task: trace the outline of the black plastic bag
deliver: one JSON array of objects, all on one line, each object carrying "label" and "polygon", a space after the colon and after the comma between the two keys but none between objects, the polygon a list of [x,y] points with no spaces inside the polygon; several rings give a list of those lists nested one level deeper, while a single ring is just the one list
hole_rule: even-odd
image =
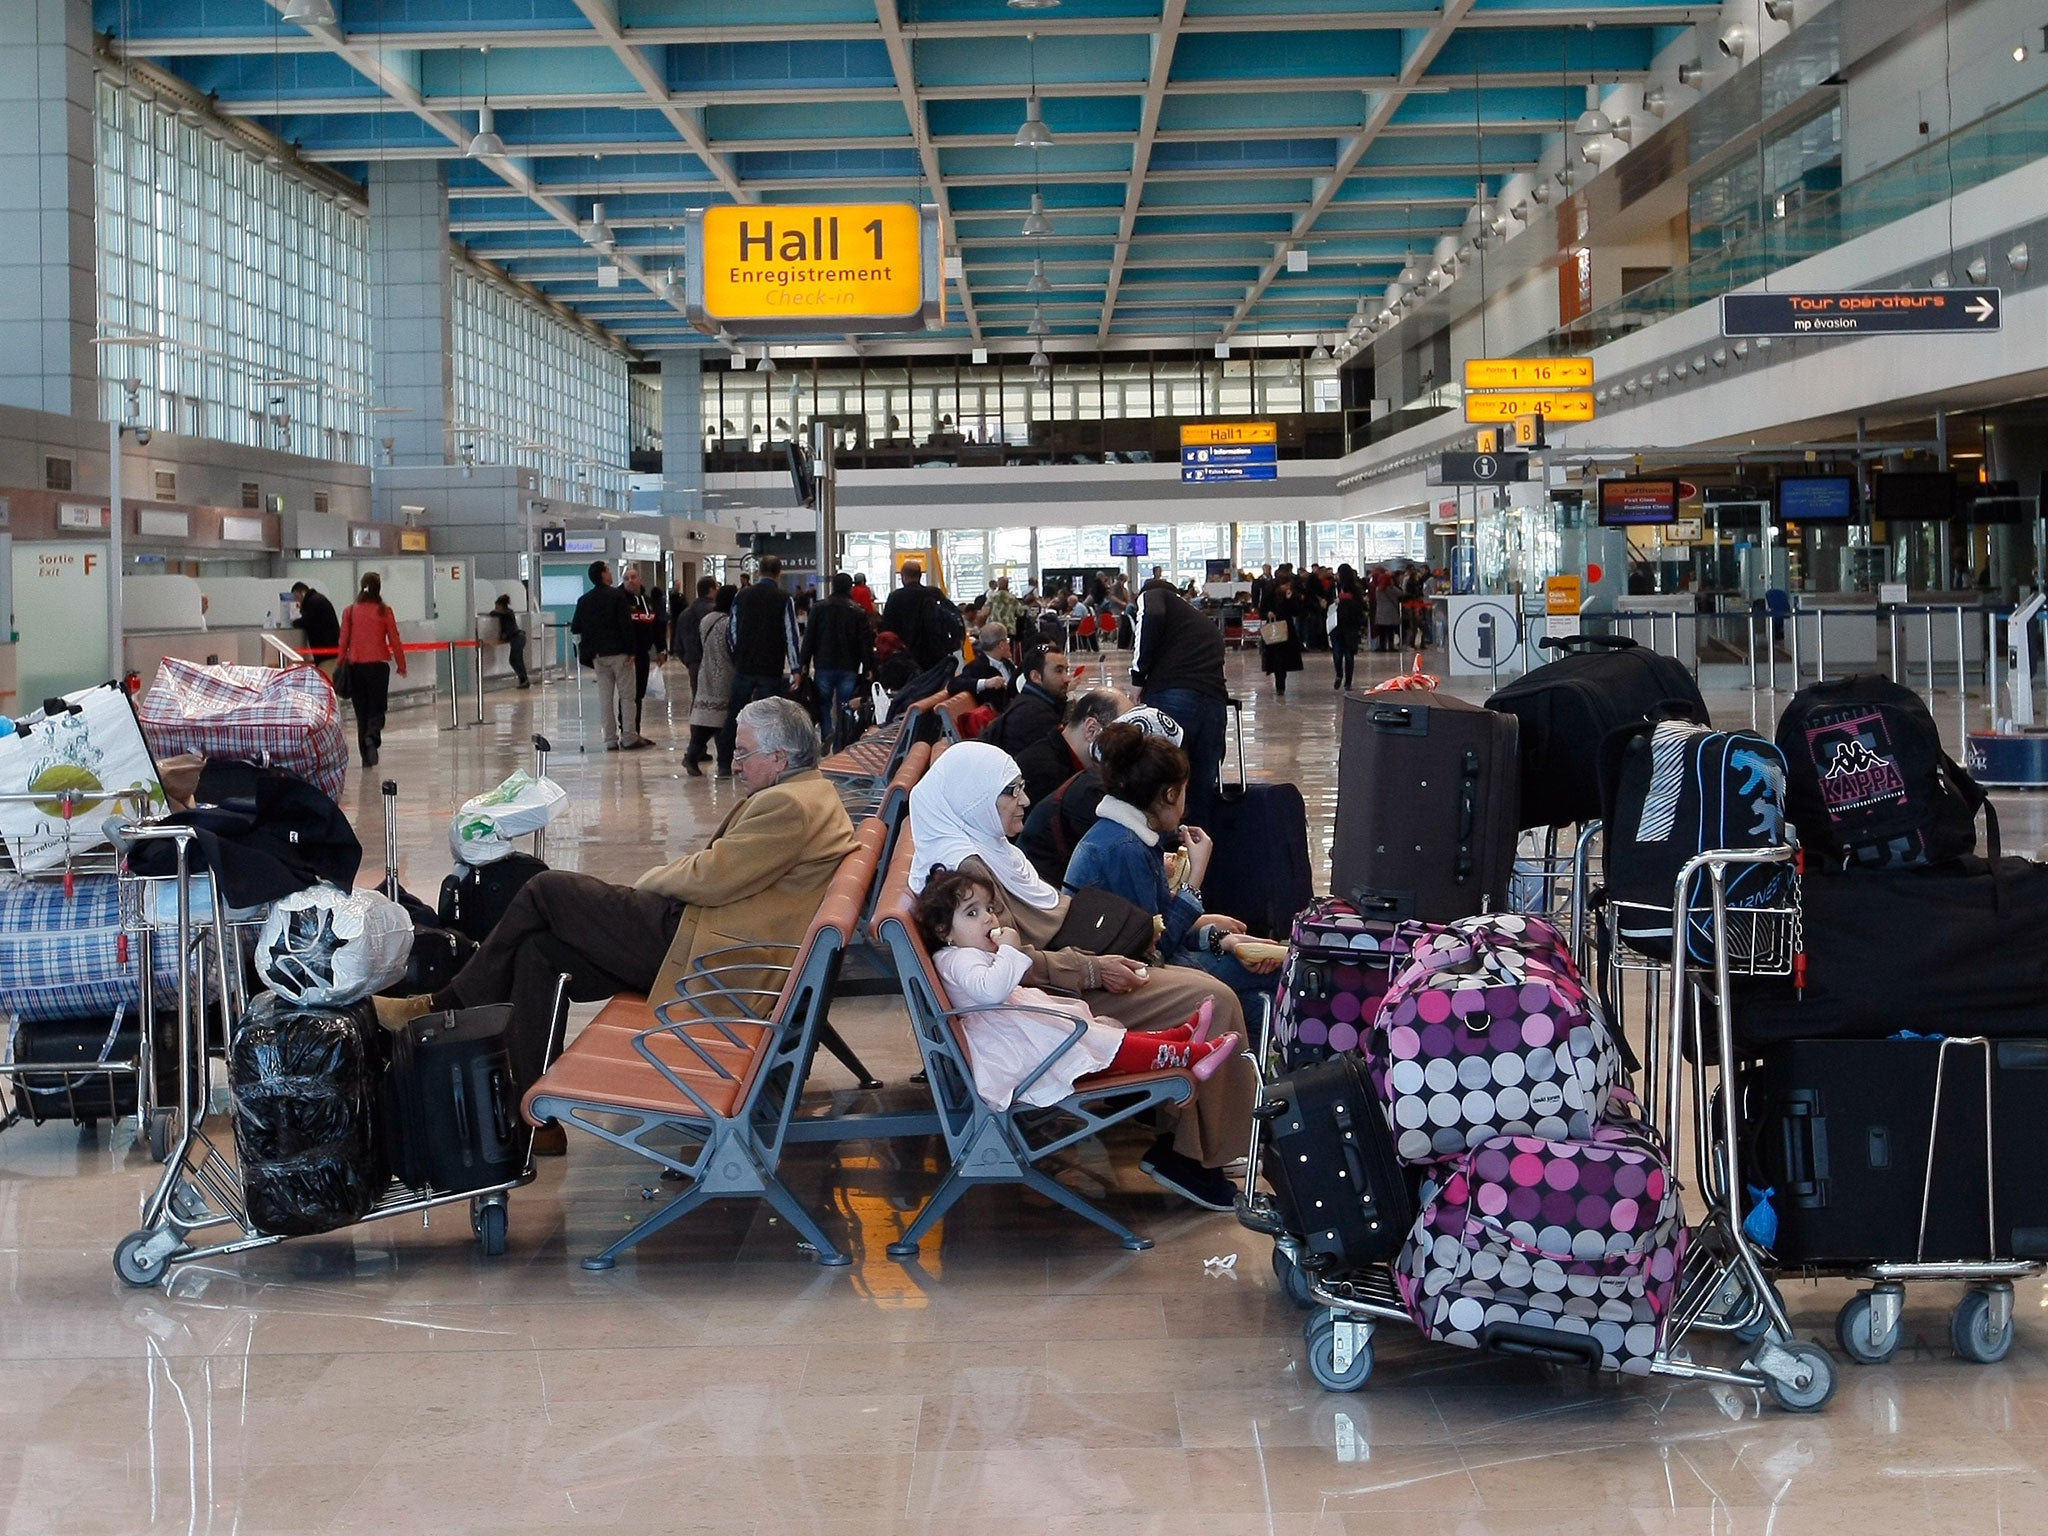
[{"label": "black plastic bag", "polygon": [[381,1080],[389,1058],[389,1048],[367,1002],[343,1008],[296,1007],[267,992],[255,999],[236,1030],[230,1057],[236,1141],[249,1217],[261,1232],[291,1236],[329,1231],[362,1220],[390,1180],[378,1118]]}]

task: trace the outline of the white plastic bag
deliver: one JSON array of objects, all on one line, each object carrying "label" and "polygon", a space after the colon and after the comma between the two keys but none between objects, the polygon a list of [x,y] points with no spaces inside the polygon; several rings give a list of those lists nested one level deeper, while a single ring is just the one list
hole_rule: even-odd
[{"label": "white plastic bag", "polygon": [[[18,870],[32,872],[54,868],[106,841],[102,828],[108,817],[137,818],[159,813],[166,802],[157,771],[128,697],[112,685],[101,685],[66,695],[67,711],[47,720],[38,710],[21,729],[0,739],[0,794],[21,795],[47,790],[51,798],[0,805],[0,838]],[[93,797],[73,806],[68,820],[61,792],[69,790],[96,797],[111,791],[132,791],[137,798],[118,802]]]},{"label": "white plastic bag", "polygon": [[650,702],[668,702],[669,694],[662,666],[650,664],[647,686],[644,698]]},{"label": "white plastic bag", "polygon": [[564,790],[553,781],[518,770],[493,789],[466,801],[452,820],[450,837],[452,850],[457,861],[475,866],[493,862],[514,851],[513,841],[543,828],[554,816],[567,797]]},{"label": "white plastic bag", "polygon": [[293,893],[274,904],[257,938],[256,967],[266,986],[290,1003],[317,1006],[344,1006],[389,987],[405,974],[413,940],[413,924],[404,909],[375,889],[348,891],[321,884]]}]

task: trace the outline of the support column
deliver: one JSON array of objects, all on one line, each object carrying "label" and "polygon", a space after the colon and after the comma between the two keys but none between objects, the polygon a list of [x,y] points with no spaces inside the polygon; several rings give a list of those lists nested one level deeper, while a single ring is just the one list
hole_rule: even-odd
[{"label": "support column", "polygon": [[[380,443],[376,463],[385,463],[381,439],[391,438],[389,462],[397,466],[439,466],[453,463],[451,387],[452,309],[450,288],[448,195],[445,163],[430,161],[392,161],[373,166],[369,181],[373,383]],[[500,454],[509,454],[514,444],[494,445]]]},{"label": "support column", "polygon": [[[0,6],[0,360],[0,404],[89,419],[99,417],[99,365],[93,342],[96,320],[95,247],[93,16],[90,0],[10,0]],[[139,348],[118,352],[143,366],[152,354]]]},{"label": "support column", "polygon": [[662,401],[663,470],[661,508],[664,515],[705,519],[703,448],[703,394],[702,353],[696,350],[681,350],[660,354]]}]

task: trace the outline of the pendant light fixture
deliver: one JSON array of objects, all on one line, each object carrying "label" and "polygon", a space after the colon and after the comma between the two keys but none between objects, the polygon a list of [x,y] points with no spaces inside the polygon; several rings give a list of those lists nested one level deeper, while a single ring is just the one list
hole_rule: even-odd
[{"label": "pendant light fixture", "polygon": [[1052,286],[1047,275],[1043,255],[1034,258],[1031,276],[1026,285],[1027,291],[1037,293],[1050,291]]},{"label": "pendant light fixture", "polygon": [[1576,121],[1575,132],[1586,137],[1601,137],[1614,133],[1614,124],[1601,107],[1598,83],[1589,83],[1587,87],[1587,108]]},{"label": "pendant light fixture", "polygon": [[1015,147],[1036,150],[1052,147],[1055,141],[1043,120],[1041,106],[1036,89],[1035,58],[1036,34],[1027,32],[1027,46],[1030,75],[1030,90],[1027,100],[1025,118],[1013,141]]},{"label": "pendant light fixture", "polygon": [[1053,234],[1053,227],[1047,215],[1041,191],[1035,190],[1031,197],[1029,211],[1021,231],[1025,238],[1041,238]]},{"label": "pendant light fixture", "polygon": [[504,143],[495,130],[494,113],[489,101],[489,45],[485,44],[479,50],[483,57],[484,80],[483,103],[480,109],[478,130],[466,149],[466,156],[472,159],[504,155],[506,151]]},{"label": "pendant light fixture", "polygon": [[339,23],[331,0],[291,0],[283,9],[281,20],[286,23],[304,26],[320,25],[333,26]]}]

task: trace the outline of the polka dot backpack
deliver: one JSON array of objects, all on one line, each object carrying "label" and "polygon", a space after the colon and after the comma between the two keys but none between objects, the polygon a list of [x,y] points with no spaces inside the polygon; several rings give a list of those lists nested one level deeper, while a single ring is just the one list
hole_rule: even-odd
[{"label": "polka dot backpack", "polygon": [[1320,897],[1297,916],[1273,1014],[1274,1043],[1280,1071],[1290,1072],[1340,1054],[1360,1051],[1395,972],[1407,961],[1410,941],[1400,921],[1362,916],[1347,900]]},{"label": "polka dot backpack", "polygon": [[1596,1000],[1584,984],[1559,933],[1537,916],[1501,913],[1462,919],[1450,925],[1405,924],[1410,953],[1384,997],[1365,1044],[1368,1066],[1393,1125],[1398,1155],[1410,1165],[1424,1165],[1455,1156],[1496,1136],[1527,1135],[1550,1140],[1584,1140],[1601,1120],[1622,1073],[1622,1056]]},{"label": "polka dot backpack", "polygon": [[1686,1234],[1676,1185],[1661,1144],[1644,1126],[1596,1126],[1585,1140],[1555,1141],[1524,1135],[1491,1137],[1440,1169],[1424,1185],[1422,1208],[1394,1268],[1397,1285],[1419,1328],[1432,1339],[1469,1348],[1511,1348],[1632,1374],[1649,1374],[1682,1267]]}]

